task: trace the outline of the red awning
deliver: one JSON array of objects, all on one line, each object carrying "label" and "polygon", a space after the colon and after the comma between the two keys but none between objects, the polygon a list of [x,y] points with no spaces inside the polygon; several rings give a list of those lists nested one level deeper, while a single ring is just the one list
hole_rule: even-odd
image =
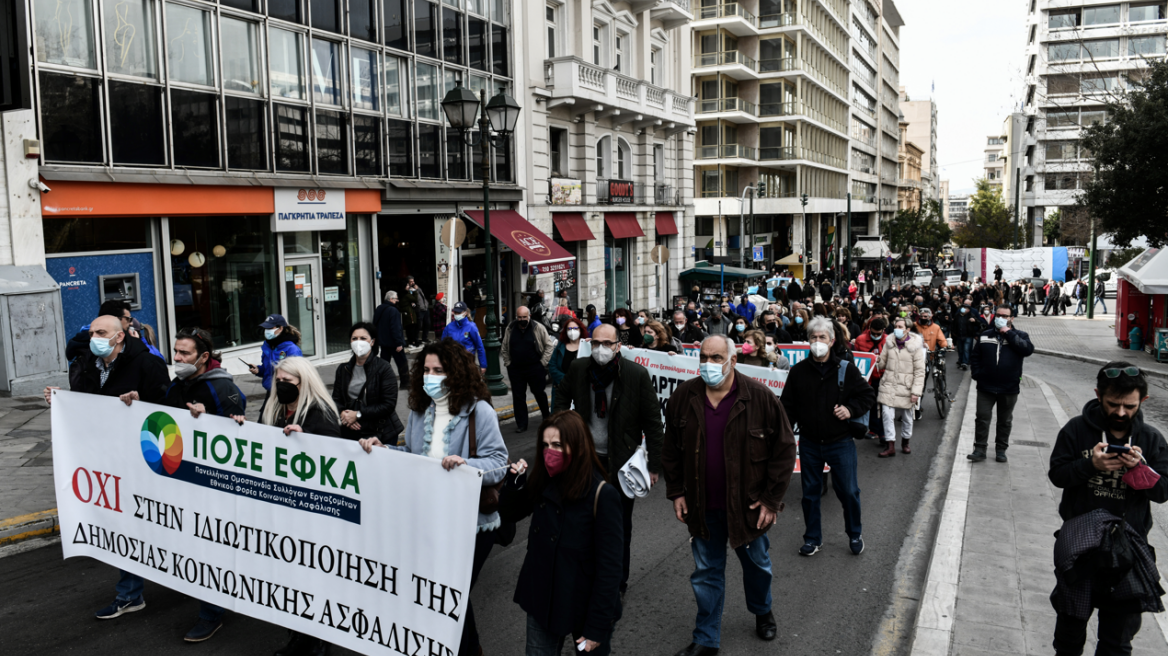
[{"label": "red awning", "polygon": [[595,238],[592,232],[586,222],[582,213],[565,213],[560,212],[552,214],[553,224],[559,231],[563,241],[589,241]]},{"label": "red awning", "polygon": [[609,212],[604,214],[606,224],[615,239],[644,237],[644,233],[634,213],[626,212]]},{"label": "red awning", "polygon": [[656,232],[658,236],[663,236],[678,235],[679,231],[676,225],[673,212],[656,212],[655,216]]},{"label": "red awning", "polygon": [[[531,264],[544,264],[575,260],[573,256],[530,223],[517,212],[510,210],[492,210],[490,215],[492,235],[501,241]],[[465,211],[470,219],[480,226],[484,225],[483,210]]]}]

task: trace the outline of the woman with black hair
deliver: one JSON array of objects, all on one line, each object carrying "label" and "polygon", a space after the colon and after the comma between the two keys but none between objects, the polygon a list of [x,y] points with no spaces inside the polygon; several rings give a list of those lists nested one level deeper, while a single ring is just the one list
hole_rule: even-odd
[{"label": "woman with black hair", "polygon": [[338,366],[332,391],[332,398],[340,414],[341,438],[353,440],[376,436],[385,444],[395,444],[404,427],[396,411],[399,387],[397,377],[388,361],[372,355],[376,342],[376,329],[371,323],[362,321],[353,325],[350,330],[350,344],[353,356],[349,361]]},{"label": "woman with black hair", "polygon": [[618,308],[613,312],[614,322],[617,328],[618,338],[623,346],[639,347],[641,337],[639,332],[633,329],[634,325],[631,311],[625,308]]}]

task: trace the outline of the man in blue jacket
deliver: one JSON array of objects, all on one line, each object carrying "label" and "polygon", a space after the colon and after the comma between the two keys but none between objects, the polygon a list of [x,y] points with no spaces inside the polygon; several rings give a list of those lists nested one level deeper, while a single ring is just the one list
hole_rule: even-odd
[{"label": "man in blue jacket", "polygon": [[753,304],[749,302],[747,295],[743,295],[740,299],[740,305],[733,307],[734,310],[737,315],[746,319],[748,325],[753,324],[756,312],[756,309]]},{"label": "man in blue jacket", "polygon": [[1012,413],[1020,391],[1019,383],[1022,374],[1024,358],[1028,357],[1035,351],[1028,334],[1013,327],[1010,306],[1002,304],[996,308],[993,324],[989,329],[981,333],[970,355],[970,367],[973,380],[977,382],[977,398],[974,451],[966,457],[975,462],[985,461],[991,415],[996,405],[997,417],[995,440],[997,462],[1007,462],[1006,454],[1012,423]]},{"label": "man in blue jacket", "polygon": [[476,325],[469,315],[469,311],[466,303],[459,301],[452,309],[452,320],[443,331],[442,339],[450,338],[461,344],[469,352],[477,355],[481,369],[485,374],[487,367],[487,361],[484,347]]}]

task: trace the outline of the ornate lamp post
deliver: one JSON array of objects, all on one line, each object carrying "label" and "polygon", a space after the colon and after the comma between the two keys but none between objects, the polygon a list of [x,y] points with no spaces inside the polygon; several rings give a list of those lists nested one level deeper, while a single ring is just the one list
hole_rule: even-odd
[{"label": "ornate lamp post", "polygon": [[504,139],[514,132],[521,106],[512,98],[501,91],[487,103],[485,90],[481,90],[481,100],[460,84],[446,94],[441,104],[444,112],[451,126],[460,132],[465,143],[467,134],[474,126],[477,113],[482,155],[483,188],[484,206],[485,253],[487,276],[487,289],[484,301],[488,309],[484,318],[486,330],[485,348],[487,359],[487,369],[486,382],[492,395],[498,397],[506,395],[508,390],[503,381],[499,365],[499,353],[501,345],[495,296],[495,273],[498,269],[494,258],[493,241],[490,225],[489,186],[491,175],[491,130],[497,133]]}]

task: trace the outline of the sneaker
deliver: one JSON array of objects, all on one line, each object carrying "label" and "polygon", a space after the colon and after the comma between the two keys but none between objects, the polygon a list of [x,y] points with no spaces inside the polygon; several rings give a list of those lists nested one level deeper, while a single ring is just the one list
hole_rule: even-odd
[{"label": "sneaker", "polygon": [[995,458],[997,462],[1007,462],[1008,460],[1005,452],[1000,451],[996,453],[996,458]]},{"label": "sneaker", "polygon": [[861,536],[850,540],[849,544],[853,555],[859,555],[863,552],[864,548],[864,543]]},{"label": "sneaker", "polygon": [[806,556],[812,556],[817,553],[821,545],[815,543],[811,541],[806,541],[803,546],[799,550],[799,555]]},{"label": "sneaker", "polygon": [[184,641],[193,643],[205,641],[210,638],[221,628],[223,624],[221,620],[209,621],[200,618],[195,625],[184,637]]},{"label": "sneaker", "polygon": [[140,596],[134,600],[124,601],[116,599],[113,603],[96,612],[95,617],[102,620],[113,619],[127,613],[139,611],[145,607],[144,597]]},{"label": "sneaker", "polygon": [[972,453],[967,455],[967,459],[968,459],[974,462],[980,462],[986,460],[986,455],[984,451],[976,450]]}]

